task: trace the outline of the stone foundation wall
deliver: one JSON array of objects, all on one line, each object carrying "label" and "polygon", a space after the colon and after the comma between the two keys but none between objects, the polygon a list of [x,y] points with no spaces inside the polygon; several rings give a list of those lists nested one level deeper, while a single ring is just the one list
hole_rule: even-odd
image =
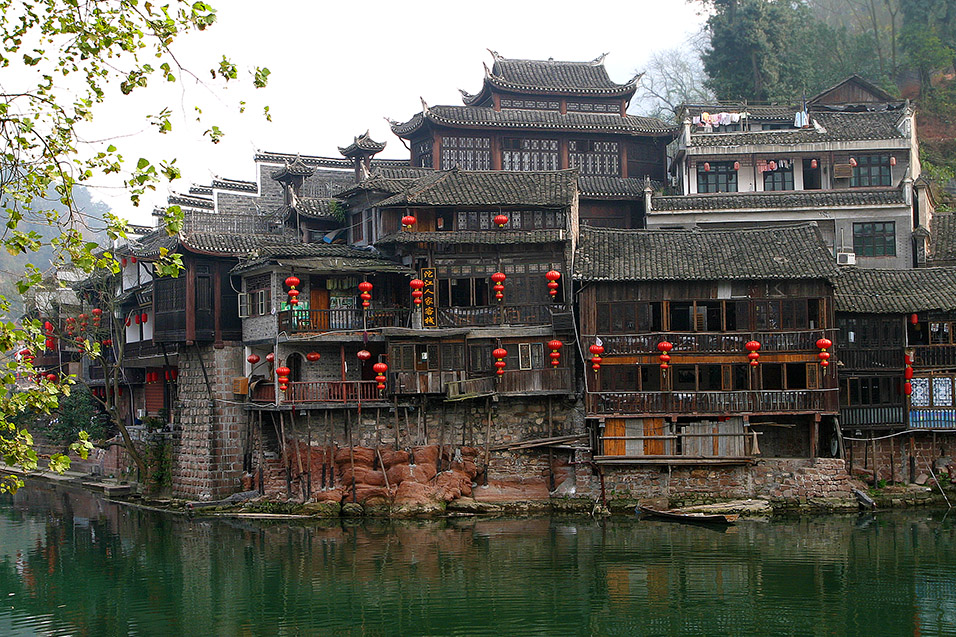
[{"label": "stone foundation wall", "polygon": [[174,497],[201,500],[218,499],[241,489],[243,452],[247,445],[248,416],[232,392],[232,379],[243,374],[242,347],[232,344],[218,350],[210,344],[194,347],[185,347],[179,356],[178,397],[175,413],[176,435],[173,442],[172,465],[172,490]]},{"label": "stone foundation wall", "polygon": [[[651,466],[603,466],[607,498],[627,501],[652,500],[667,506],[678,506],[732,499],[767,498],[777,506],[813,506],[828,507],[841,502],[852,503],[850,480],[843,461],[839,459],[776,458],[760,460],[753,466],[674,467],[669,470],[665,467]],[[578,493],[595,497],[594,487],[600,488],[599,480],[585,481],[578,477]],[[590,485],[590,491],[585,491],[584,485]]]},{"label": "stone foundation wall", "polygon": [[[920,474],[930,474],[929,466],[939,475],[936,464],[939,459],[950,459],[940,464],[952,464],[952,460],[956,458],[956,435],[949,433],[915,432],[869,442],[845,440],[849,470],[856,476],[871,480],[874,468],[874,454],[877,478],[891,482],[909,482],[916,479]],[[887,434],[876,433],[877,437]]]}]

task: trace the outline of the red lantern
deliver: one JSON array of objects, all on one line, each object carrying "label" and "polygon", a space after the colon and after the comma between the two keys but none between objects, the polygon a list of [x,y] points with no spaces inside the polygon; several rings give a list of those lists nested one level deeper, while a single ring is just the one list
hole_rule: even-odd
[{"label": "red lantern", "polygon": [[760,343],[754,340],[745,343],[745,349],[749,352],[748,357],[750,361],[750,365],[756,367],[758,364],[759,355],[758,351],[761,347]]},{"label": "red lantern", "polygon": [[357,352],[357,356],[360,360],[365,361],[369,360],[371,357],[371,353],[368,351],[363,349]]},{"label": "red lantern", "polygon": [[56,340],[52,338],[47,338],[45,341],[45,346],[47,350],[54,350],[56,347]]},{"label": "red lantern", "polygon": [[275,355],[272,351],[266,355],[266,361],[272,364],[275,360]]},{"label": "red lantern", "polygon": [[94,308],[90,311],[94,317],[100,317],[102,314],[102,309],[98,308]]},{"label": "red lantern", "polygon": [[416,217],[411,215],[407,215],[402,217],[401,221],[403,228],[408,229],[412,227],[417,221]]},{"label": "red lantern", "polygon": [[897,160],[895,156],[891,156],[889,161],[891,166],[896,166],[897,162]]},{"label": "red lantern", "polygon": [[367,281],[364,281],[358,284],[358,289],[362,292],[370,292],[373,288],[373,284]]},{"label": "red lantern", "polygon": [[306,359],[310,362],[314,362],[319,361],[321,357],[320,353],[316,352],[313,351],[306,354]]},{"label": "red lantern", "polygon": [[134,318],[135,324],[139,325],[142,322],[141,315],[138,314],[134,316]]},{"label": "red lantern", "polygon": [[903,390],[905,395],[907,396],[911,396],[912,392],[912,384],[908,381],[904,383]]},{"label": "red lantern", "polygon": [[164,373],[164,377],[166,381],[169,381],[170,379],[170,374],[169,370],[165,370]]},{"label": "red lantern", "polygon": [[130,260],[131,260],[131,263],[136,264],[137,262],[137,258],[134,256],[132,256]]},{"label": "red lantern", "polygon": [[772,160],[768,163],[768,167],[770,171],[775,171],[777,168],[777,163]]},{"label": "red lantern", "polygon": [[385,374],[388,369],[388,365],[383,362],[378,362],[373,365],[373,371],[378,374]]},{"label": "red lantern", "polygon": [[913,377],[913,370],[911,366],[907,366],[904,371],[904,379],[907,380],[911,380]]},{"label": "red lantern", "polygon": [[370,293],[364,291],[359,295],[362,300],[362,307],[367,309],[370,305],[370,301],[372,297]]},{"label": "red lantern", "polygon": [[422,303],[423,292],[420,290],[413,290],[411,293],[412,299],[415,304],[418,305]]},{"label": "red lantern", "polygon": [[299,278],[294,275],[291,275],[285,279],[285,284],[287,287],[294,288],[299,286],[301,282]]},{"label": "red lantern", "polygon": [[257,354],[253,353],[247,357],[248,364],[249,363],[253,365],[257,364],[261,359],[260,358]]},{"label": "red lantern", "polygon": [[143,313],[141,319],[143,324],[147,323],[148,319],[148,315],[147,313]]},{"label": "red lantern", "polygon": [[914,325],[918,324],[919,321],[918,316],[916,313],[912,313],[910,317],[910,322],[913,326]]},{"label": "red lantern", "polygon": [[600,356],[592,356],[592,368],[595,372],[599,370],[601,365],[602,359]]},{"label": "red lantern", "polygon": [[44,329],[47,333],[51,333],[52,332],[54,328],[53,324],[49,321],[44,322]]},{"label": "red lantern", "polygon": [[121,263],[124,268],[127,264],[127,259],[128,258],[124,257],[121,259]]},{"label": "red lantern", "polygon": [[178,375],[178,370],[176,369],[172,369],[171,372],[171,378],[174,382],[177,379]]},{"label": "red lantern", "polygon": [[740,167],[740,163],[739,161],[735,161],[733,165],[733,167],[735,171],[739,171]]},{"label": "red lantern", "polygon": [[709,162],[705,162],[703,165],[704,170],[705,172],[709,172],[710,170],[710,166]]},{"label": "red lantern", "polygon": [[833,342],[826,338],[821,338],[816,341],[816,348],[823,350],[830,348]]},{"label": "red lantern", "polygon": [[46,375],[46,380],[52,383],[54,383],[57,381],[57,377],[55,373],[50,373]]},{"label": "red lantern", "polygon": [[667,341],[658,342],[657,348],[661,353],[659,357],[661,361],[660,367],[663,369],[667,369],[671,358],[668,352],[672,350],[673,344]]},{"label": "red lantern", "polygon": [[812,159],[810,163],[811,170],[812,169],[817,169],[818,167],[818,160],[816,159]]},{"label": "red lantern", "polygon": [[508,223],[509,219],[506,215],[502,214],[498,214],[493,218],[493,222],[500,228],[502,228]]},{"label": "red lantern", "polygon": [[854,167],[856,167],[858,164],[857,160],[853,157],[852,156],[849,160],[849,164]]},{"label": "red lantern", "polygon": [[549,341],[547,345],[552,351],[550,355],[551,361],[552,366],[558,366],[560,362],[560,350],[564,344],[559,340],[555,339],[550,341]]},{"label": "red lantern", "polygon": [[291,369],[285,366],[280,366],[275,369],[277,376],[282,377],[286,377],[291,373]]}]

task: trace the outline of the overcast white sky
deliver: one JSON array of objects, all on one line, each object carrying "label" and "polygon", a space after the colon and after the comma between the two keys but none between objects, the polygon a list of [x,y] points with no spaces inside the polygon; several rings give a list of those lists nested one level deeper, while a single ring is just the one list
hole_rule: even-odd
[{"label": "overcast white sky", "polygon": [[[350,3],[278,0],[269,3],[247,0],[216,0],[218,24],[181,42],[175,48],[181,63],[199,73],[215,65],[216,58],[225,52],[241,66],[267,66],[272,72],[268,88],[255,92],[249,82],[222,90],[193,85],[173,93],[150,89],[138,96],[110,99],[86,133],[89,139],[123,136],[114,142],[133,163],[137,157],[176,157],[184,175],[173,188],[184,192],[190,183],[207,183],[215,176],[254,180],[253,153],[264,150],[339,157],[337,148],[368,129],[375,140],[389,143],[380,157],[407,158],[408,152],[390,131],[384,117],[405,121],[420,109],[420,96],[429,104],[460,104],[459,88],[475,93],[481,86],[483,62],[491,63],[487,48],[511,58],[590,60],[607,51],[606,66],[613,81],[627,82],[654,51],[677,47],[702,27],[699,4],[676,0],[633,0],[629,2],[503,2],[488,0],[477,2],[383,2],[378,0]],[[148,223],[152,206],[164,204],[167,191],[155,194],[138,210],[131,207],[115,186],[93,192],[133,222]],[[172,134],[159,137],[150,131],[140,116],[170,102],[182,119]],[[217,146],[200,136],[210,122],[221,126],[227,135]],[[201,102],[207,125],[192,124],[192,103]],[[270,106],[273,120],[270,124],[260,115],[264,103]],[[248,100],[249,108],[244,116],[236,115],[239,100]]]}]

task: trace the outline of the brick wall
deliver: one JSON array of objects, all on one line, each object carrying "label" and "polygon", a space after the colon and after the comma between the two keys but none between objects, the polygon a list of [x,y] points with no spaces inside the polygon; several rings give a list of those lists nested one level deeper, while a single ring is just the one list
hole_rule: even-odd
[{"label": "brick wall", "polygon": [[[209,345],[184,347],[179,357],[178,396],[175,418],[178,433],[174,439],[172,459],[172,490],[175,497],[202,500],[218,499],[240,490],[243,452],[246,442],[248,416],[232,393],[232,378],[242,375],[242,347],[230,344],[221,350]],[[201,357],[212,391],[211,396],[200,363]]]}]

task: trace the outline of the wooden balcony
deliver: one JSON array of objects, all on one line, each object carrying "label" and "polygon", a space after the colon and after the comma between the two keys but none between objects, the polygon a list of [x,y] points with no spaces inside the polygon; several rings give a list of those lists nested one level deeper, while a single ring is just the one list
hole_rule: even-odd
[{"label": "wooden balcony", "polygon": [[914,351],[914,367],[921,368],[948,367],[952,367],[956,366],[956,345],[921,345],[911,347]]},{"label": "wooden balcony", "polygon": [[[280,400],[280,404],[320,404],[324,403],[341,404],[356,404],[360,402],[387,402],[383,396],[383,392],[377,389],[377,383],[373,381],[342,381],[322,380],[313,381],[290,382],[288,388]],[[275,386],[271,383],[259,383],[252,392],[251,399],[253,403],[275,403]]]},{"label": "wooden balcony", "polygon": [[438,308],[438,319],[439,327],[475,327],[501,325],[550,325],[552,321],[552,315],[556,313],[564,313],[569,311],[565,304],[552,303],[550,304],[489,306],[467,307],[446,307]]},{"label": "wooden balcony", "polygon": [[909,413],[909,429],[956,429],[956,408],[912,408]]},{"label": "wooden balcony", "polygon": [[[143,341],[129,342],[124,345],[123,352],[124,360],[161,356],[165,353],[167,355],[178,353],[178,344],[174,343],[161,344],[152,340],[145,340]],[[165,344],[165,350],[162,348]]]},{"label": "wooden balcony", "polygon": [[816,340],[825,337],[833,341],[838,331],[834,329],[818,330],[734,332],[653,332],[641,334],[587,335],[583,337],[586,342],[593,342],[595,338],[601,338],[605,351],[604,356],[623,355],[658,354],[657,345],[664,340],[673,344],[673,353],[692,352],[696,354],[717,353],[745,353],[744,344],[753,339],[761,343],[761,354],[772,352],[792,352],[816,350]]},{"label": "wooden balcony", "polygon": [[861,428],[881,428],[889,426],[902,426],[904,422],[904,405],[882,405],[851,407],[840,407],[840,425],[844,428],[852,427]]},{"label": "wooden balcony", "polygon": [[446,384],[446,400],[453,401],[492,395],[495,391],[495,376],[484,377],[474,378],[451,382]]},{"label": "wooden balcony", "polygon": [[838,390],[834,389],[805,390],[718,391],[696,392],[673,391],[669,392],[606,392],[589,394],[587,400],[588,414],[657,415],[715,415],[738,414],[768,414],[837,412]]},{"label": "wooden balcony", "polygon": [[497,392],[502,395],[547,394],[565,394],[573,392],[573,376],[571,368],[560,368],[524,370],[506,370],[503,375],[497,377]]},{"label": "wooden balcony", "polygon": [[342,330],[360,330],[387,327],[408,327],[411,310],[404,308],[396,308],[367,310],[348,308],[346,309],[309,309],[283,310],[278,313],[278,330],[290,333],[308,333]]}]

